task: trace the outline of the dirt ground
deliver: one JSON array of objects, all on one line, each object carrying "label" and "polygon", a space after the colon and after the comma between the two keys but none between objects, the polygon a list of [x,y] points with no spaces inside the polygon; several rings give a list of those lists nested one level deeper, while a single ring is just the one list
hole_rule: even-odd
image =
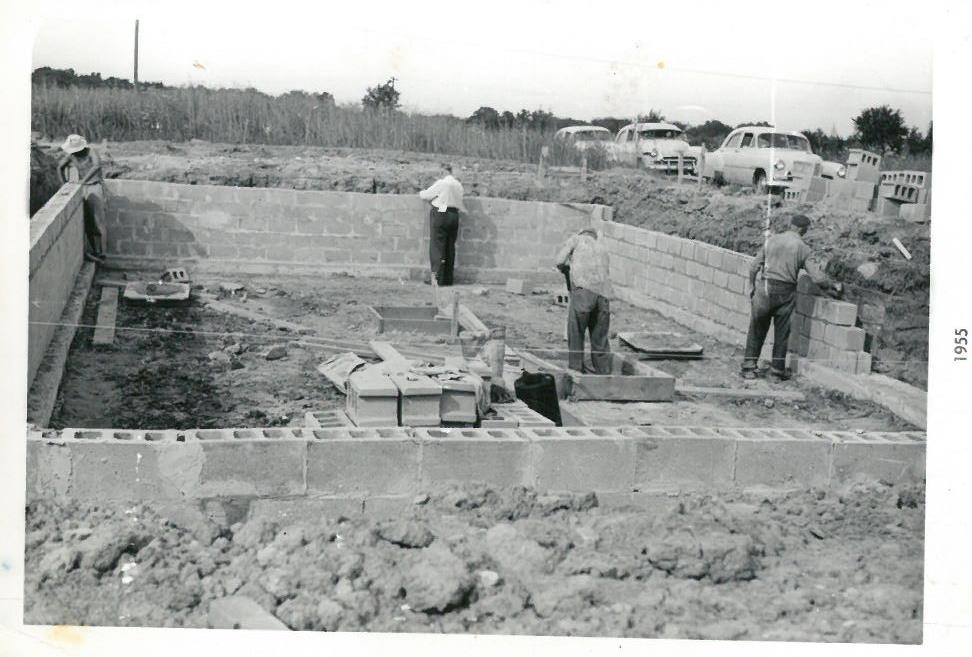
[{"label": "dirt ground", "polygon": [[280,525],[257,519],[227,527],[205,522],[180,525],[161,511],[145,506],[121,508],[35,503],[27,507],[25,623],[36,624],[206,627],[209,603],[228,594],[249,597],[293,629],[340,631],[434,632],[895,643],[921,643],[924,495],[922,487],[861,486],[840,494],[811,491],[787,494],[683,495],[672,508],[604,510],[593,495],[552,496],[521,488],[501,490],[469,485],[431,491],[394,520],[321,516],[311,523]]},{"label": "dirt ground", "polygon": [[[775,225],[785,224],[785,212],[800,210],[816,221],[806,237],[829,274],[846,284],[848,300],[883,307],[887,314],[874,349],[874,370],[926,388],[930,271],[929,225],[879,218],[876,214],[842,211],[819,204],[815,206],[774,206]],[[538,181],[535,166],[517,162],[466,157],[450,157],[467,194],[526,200],[605,203],[614,207],[616,221],[702,241],[745,253],[754,253],[761,243],[767,203],[747,189],[673,184],[672,178],[663,178],[623,167],[593,172],[584,181],[578,176],[549,175]],[[187,143],[151,141],[102,144],[109,177],[156,180],[181,183],[412,194],[430,184],[436,177],[441,157],[433,154],[360,149],[217,144],[195,140]],[[912,260],[905,259],[891,242],[897,236],[912,254]],[[867,277],[856,271],[863,263],[873,263],[877,270]]]},{"label": "dirt ground", "polygon": [[[417,281],[345,277],[256,277],[197,279],[192,304],[183,309],[119,304],[115,342],[108,348],[91,345],[100,286],[93,286],[80,329],[71,348],[51,427],[177,429],[254,426],[302,426],[305,411],[342,407],[345,398],[315,369],[331,353],[311,344],[314,338],[366,341],[378,337],[378,323],[368,305],[423,305],[431,302],[431,288]],[[675,376],[678,384],[800,390],[805,401],[739,400],[713,396],[679,397],[671,403],[564,402],[566,409],[588,424],[606,425],[637,424],[802,427],[847,430],[903,430],[913,428],[878,405],[811,386],[797,379],[782,384],[767,380],[743,381],[738,373],[742,350],[694,332],[653,312],[619,302],[612,305],[612,331],[648,330],[704,346],[703,361],[651,361],[647,364]],[[456,286],[466,304],[489,326],[506,326],[508,344],[543,356],[544,349],[567,347],[563,336],[567,309],[554,303],[552,294],[514,295],[497,286]],[[287,320],[308,329],[305,334],[285,331],[258,319],[245,319],[208,307],[205,300],[217,297],[222,282],[243,283],[246,294],[223,298],[221,302],[255,315]],[[386,333],[381,337],[397,345],[418,345],[441,352],[459,352],[440,338],[420,334]],[[285,345],[287,356],[269,361],[264,354],[274,345]],[[130,278],[152,280],[147,274],[129,273]],[[98,276],[117,277],[121,272],[104,272]],[[477,287],[487,292],[482,297],[472,293]],[[624,352],[615,338],[613,347]]]}]

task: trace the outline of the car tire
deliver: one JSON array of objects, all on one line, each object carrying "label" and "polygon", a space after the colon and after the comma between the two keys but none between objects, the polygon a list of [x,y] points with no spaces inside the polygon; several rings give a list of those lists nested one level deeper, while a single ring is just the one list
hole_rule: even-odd
[{"label": "car tire", "polygon": [[719,171],[714,171],[712,178],[713,183],[718,186],[722,186],[726,184],[725,178],[723,172]]},{"label": "car tire", "polygon": [[766,182],[766,175],[764,171],[759,169],[754,173],[753,184],[756,194],[763,197],[769,193],[769,188]]}]

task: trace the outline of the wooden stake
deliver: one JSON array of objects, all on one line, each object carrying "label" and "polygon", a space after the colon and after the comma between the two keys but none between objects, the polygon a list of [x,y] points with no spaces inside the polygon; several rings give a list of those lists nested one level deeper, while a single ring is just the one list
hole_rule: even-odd
[{"label": "wooden stake", "polygon": [[452,302],[451,331],[451,336],[455,338],[458,336],[459,320],[459,294],[454,292]]},{"label": "wooden stake", "polygon": [[137,92],[139,89],[138,66],[138,52],[139,30],[139,20],[135,19],[134,46],[134,87]]}]

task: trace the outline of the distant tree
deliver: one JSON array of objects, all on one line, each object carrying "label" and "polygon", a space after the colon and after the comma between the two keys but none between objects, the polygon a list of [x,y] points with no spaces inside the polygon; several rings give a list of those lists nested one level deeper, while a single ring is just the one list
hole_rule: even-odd
[{"label": "distant tree", "polygon": [[822,129],[818,128],[814,130],[805,130],[801,132],[808,140],[814,153],[819,155],[825,159],[832,160],[843,160],[847,146],[847,141],[841,138],[833,131],[829,134],[825,133]]},{"label": "distant tree", "polygon": [[733,129],[745,126],[766,127],[774,127],[773,124],[765,121],[755,121],[753,122],[743,122],[736,125]]},{"label": "distant tree", "polygon": [[886,105],[881,106],[865,109],[853,120],[860,143],[866,148],[880,152],[893,151],[900,151],[909,132],[899,111]]},{"label": "distant tree", "polygon": [[501,124],[504,128],[513,128],[516,122],[516,118],[514,114],[508,110],[504,110],[500,118]]},{"label": "distant tree", "polygon": [[384,83],[373,87],[369,87],[361,102],[364,107],[370,109],[397,109],[400,105],[399,99],[401,93],[394,87],[397,81],[394,76]]},{"label": "distant tree", "polygon": [[686,138],[690,144],[697,145],[703,145],[709,150],[713,150],[719,146],[728,134],[732,131],[732,127],[718,120],[711,119],[700,125],[690,126],[686,130]]},{"label": "distant tree", "polygon": [[657,122],[665,122],[666,120],[662,112],[653,108],[650,108],[648,114],[639,114],[637,118],[637,122],[646,122],[650,123]]},{"label": "distant tree", "polygon": [[466,123],[478,124],[488,129],[498,129],[500,126],[501,118],[499,112],[492,107],[482,106],[474,112],[471,116],[466,119]]}]

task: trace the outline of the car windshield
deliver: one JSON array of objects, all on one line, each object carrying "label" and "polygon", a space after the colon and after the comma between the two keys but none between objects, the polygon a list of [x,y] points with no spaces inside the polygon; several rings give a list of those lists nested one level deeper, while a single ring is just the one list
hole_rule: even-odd
[{"label": "car windshield", "polygon": [[801,136],[778,133],[763,133],[758,136],[757,141],[757,146],[761,148],[770,148],[796,150],[809,152],[811,150],[808,140]]},{"label": "car windshield", "polygon": [[609,141],[612,137],[611,132],[601,131],[580,131],[573,134],[573,136],[576,141]]},{"label": "car windshield", "polygon": [[642,139],[680,139],[681,131],[669,129],[653,129],[651,130],[645,130],[639,131],[639,137]]}]

